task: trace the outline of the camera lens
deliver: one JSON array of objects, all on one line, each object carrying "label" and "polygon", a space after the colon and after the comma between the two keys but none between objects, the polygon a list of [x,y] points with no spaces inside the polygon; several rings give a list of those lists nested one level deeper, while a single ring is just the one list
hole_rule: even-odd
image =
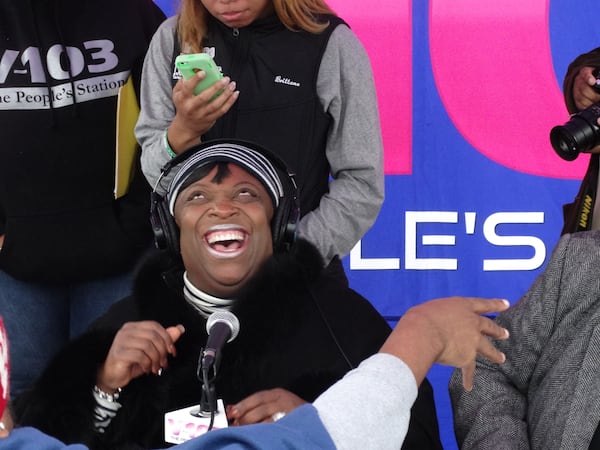
[{"label": "camera lens", "polygon": [[568,130],[567,125],[562,126],[557,126],[553,127],[550,133],[550,138],[551,144],[556,153],[563,159],[568,161],[572,161],[576,159],[580,151],[577,149],[581,148],[578,144],[576,137],[578,134],[574,135]]},{"label": "camera lens", "polygon": [[568,122],[561,126],[557,126],[553,127],[550,133],[550,138],[551,144],[556,153],[562,158],[568,161],[575,160],[580,152],[587,152],[600,143],[600,128],[597,124],[597,121],[600,116],[600,104],[595,104],[590,107],[572,116]]}]

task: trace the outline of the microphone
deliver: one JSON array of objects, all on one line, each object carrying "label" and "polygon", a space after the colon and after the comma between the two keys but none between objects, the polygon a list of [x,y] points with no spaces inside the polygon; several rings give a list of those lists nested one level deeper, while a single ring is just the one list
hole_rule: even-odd
[{"label": "microphone", "polygon": [[211,314],[208,319],[206,325],[208,336],[207,342],[201,356],[201,362],[200,366],[201,370],[208,370],[215,365],[215,362],[222,348],[225,344],[234,340],[237,336],[239,332],[239,321],[235,315],[228,311],[218,311]]},{"label": "microphone", "polygon": [[209,431],[214,427],[218,428],[227,428],[228,422],[222,399],[217,399],[214,383],[209,376],[209,371],[213,368],[213,375],[216,375],[217,365],[221,350],[225,344],[234,340],[239,332],[239,321],[235,315],[228,311],[219,311],[211,314],[207,319],[206,328],[208,335],[206,346],[200,353],[198,361],[197,375],[202,384],[200,404],[196,406],[188,407],[166,413],[164,419],[165,441],[170,443],[177,444]]}]

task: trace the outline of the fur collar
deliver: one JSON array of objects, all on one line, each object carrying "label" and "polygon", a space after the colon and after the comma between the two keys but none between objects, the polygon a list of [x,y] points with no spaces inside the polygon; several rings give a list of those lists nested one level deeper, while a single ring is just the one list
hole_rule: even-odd
[{"label": "fur collar", "polygon": [[[301,312],[294,305],[294,300],[300,291],[305,296],[307,286],[311,286],[320,279],[324,268],[321,256],[313,245],[303,240],[297,240],[289,252],[276,254],[267,260],[261,270],[238,295],[232,310],[240,320],[253,320],[264,315],[279,317]],[[168,256],[167,252],[155,252],[141,268],[137,276],[134,290],[136,304],[143,317],[151,318],[169,326],[191,316],[199,316],[183,297],[183,266]]]}]

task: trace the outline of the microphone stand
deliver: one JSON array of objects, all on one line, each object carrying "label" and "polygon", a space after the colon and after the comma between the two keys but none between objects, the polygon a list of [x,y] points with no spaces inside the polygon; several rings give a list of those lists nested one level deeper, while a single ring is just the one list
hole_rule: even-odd
[{"label": "microphone stand", "polygon": [[[213,428],[215,415],[217,410],[217,404],[216,391],[213,380],[214,380],[214,376],[210,379],[209,374],[211,368],[215,369],[215,365],[211,365],[207,367],[202,363],[204,350],[202,350],[199,358],[197,370],[197,377],[202,383],[201,398],[198,411],[193,413],[195,415],[199,417],[210,417],[210,422],[207,431],[209,431]],[[214,374],[216,376],[216,369]]]}]

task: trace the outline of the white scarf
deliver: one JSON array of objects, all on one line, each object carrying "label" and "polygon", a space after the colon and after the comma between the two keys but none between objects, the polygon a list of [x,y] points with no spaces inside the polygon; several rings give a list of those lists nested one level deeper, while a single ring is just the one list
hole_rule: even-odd
[{"label": "white scarf", "polygon": [[192,284],[187,275],[187,270],[183,275],[184,285],[183,292],[186,299],[201,315],[207,318],[214,312],[224,310],[229,310],[234,301],[233,299],[224,299],[213,296],[197,288]]}]

